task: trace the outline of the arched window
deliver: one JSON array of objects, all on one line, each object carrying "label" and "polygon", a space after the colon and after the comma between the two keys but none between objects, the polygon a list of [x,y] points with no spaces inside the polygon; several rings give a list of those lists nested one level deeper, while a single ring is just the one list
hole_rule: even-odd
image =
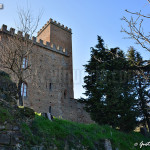
[{"label": "arched window", "polygon": [[21,93],[22,97],[27,97],[27,84],[26,83],[22,83],[21,89]]},{"label": "arched window", "polygon": [[28,62],[27,57],[25,57],[23,58],[22,67],[23,69],[27,68]]}]

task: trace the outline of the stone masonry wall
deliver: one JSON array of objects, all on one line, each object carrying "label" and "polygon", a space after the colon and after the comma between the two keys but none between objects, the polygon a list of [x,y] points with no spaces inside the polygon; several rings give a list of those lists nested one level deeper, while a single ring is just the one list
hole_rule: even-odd
[{"label": "stone masonry wall", "polygon": [[[83,105],[74,100],[73,83],[73,78],[72,55],[72,35],[71,30],[50,19],[50,21],[39,31],[37,41],[35,37],[31,38],[34,45],[32,52],[28,61],[31,64],[32,74],[26,81],[27,85],[27,96],[24,100],[24,105],[33,108],[37,112],[49,112],[49,105],[52,109],[52,114],[56,117],[62,117],[63,119],[67,119],[72,121],[88,123],[92,122],[89,116],[83,109]],[[3,25],[0,31],[0,38],[3,34],[7,34],[7,36],[15,34],[14,29],[10,31],[7,30],[7,26]],[[12,79],[17,82],[15,77],[12,73]]]}]

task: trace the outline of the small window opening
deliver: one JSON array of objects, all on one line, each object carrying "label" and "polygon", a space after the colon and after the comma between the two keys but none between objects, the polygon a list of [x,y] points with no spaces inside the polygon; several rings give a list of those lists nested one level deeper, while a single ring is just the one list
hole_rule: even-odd
[{"label": "small window opening", "polygon": [[26,57],[24,58],[23,59],[22,67],[23,69],[27,68],[28,62],[27,57]]},{"label": "small window opening", "polygon": [[52,83],[49,83],[49,90],[52,90]]},{"label": "small window opening", "polygon": [[21,89],[21,93],[22,97],[27,97],[27,84],[26,83],[22,83]]},{"label": "small window opening", "polygon": [[64,99],[66,99],[67,94],[67,90],[65,90],[64,93]]}]

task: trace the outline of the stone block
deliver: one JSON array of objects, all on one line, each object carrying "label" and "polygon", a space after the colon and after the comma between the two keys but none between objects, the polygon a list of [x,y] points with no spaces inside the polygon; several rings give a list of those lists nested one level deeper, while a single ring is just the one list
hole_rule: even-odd
[{"label": "stone block", "polygon": [[110,140],[106,139],[105,140],[105,150],[112,150],[112,148]]},{"label": "stone block", "polygon": [[19,127],[18,126],[14,126],[13,129],[13,131],[19,131]]},{"label": "stone block", "polygon": [[7,134],[0,134],[0,144],[5,145],[9,145],[10,143],[10,136]]},{"label": "stone block", "polygon": [[0,126],[0,131],[5,129],[5,126],[1,125]]},{"label": "stone block", "polygon": [[145,135],[143,136],[148,136],[148,132],[146,127],[141,127],[140,130],[141,134]]},{"label": "stone block", "polygon": [[5,128],[7,129],[5,130],[12,130],[12,125],[10,124],[6,124]]},{"label": "stone block", "polygon": [[12,147],[8,146],[0,146],[0,150],[12,150]]}]

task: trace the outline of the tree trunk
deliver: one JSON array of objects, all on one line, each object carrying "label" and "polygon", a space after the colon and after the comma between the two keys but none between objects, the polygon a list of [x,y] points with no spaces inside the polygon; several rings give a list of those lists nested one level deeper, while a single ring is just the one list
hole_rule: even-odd
[{"label": "tree trunk", "polygon": [[23,106],[23,101],[21,93],[21,89],[22,81],[23,80],[19,79],[18,87],[18,91],[19,101],[19,106]]}]

